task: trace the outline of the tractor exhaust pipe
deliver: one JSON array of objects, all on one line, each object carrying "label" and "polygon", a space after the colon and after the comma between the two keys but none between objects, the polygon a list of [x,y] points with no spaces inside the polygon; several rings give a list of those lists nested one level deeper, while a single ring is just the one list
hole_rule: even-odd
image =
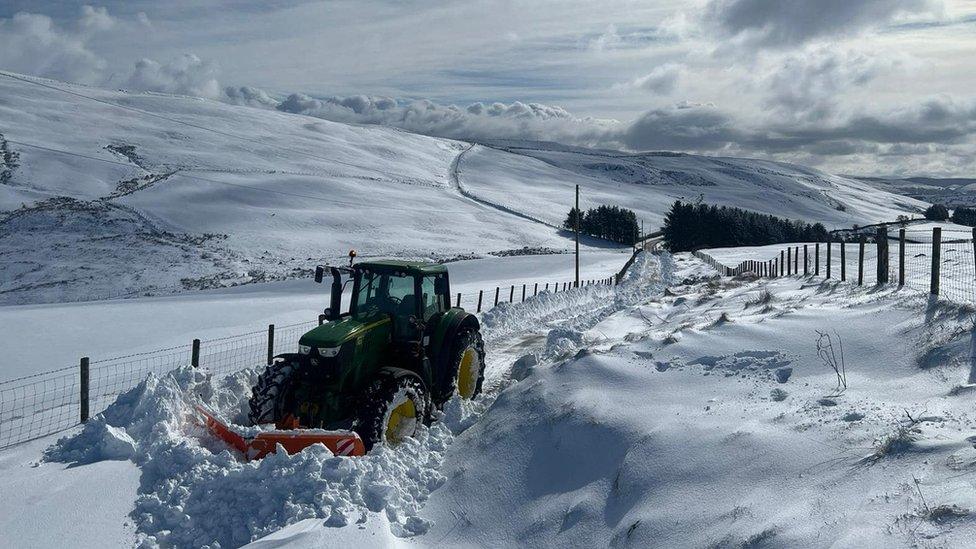
[{"label": "tractor exhaust pipe", "polygon": [[339,269],[335,267],[331,267],[330,269],[333,279],[331,291],[330,310],[330,320],[339,320],[341,313],[341,301],[343,286]]}]

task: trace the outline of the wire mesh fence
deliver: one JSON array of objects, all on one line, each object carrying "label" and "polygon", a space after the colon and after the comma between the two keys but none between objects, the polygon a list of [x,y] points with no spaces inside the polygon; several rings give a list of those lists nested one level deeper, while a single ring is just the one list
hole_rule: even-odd
[{"label": "wire mesh fence", "polygon": [[[191,344],[93,361],[83,358],[80,364],[0,382],[0,449],[56,433],[75,426],[89,417],[102,412],[122,394],[134,388],[151,374],[160,376],[177,368],[189,365],[203,369],[216,376],[223,376],[248,368],[260,367],[268,363],[273,355],[296,350],[301,336],[325,319],[320,319],[281,326],[271,326],[267,329],[207,340],[196,340]],[[543,292],[561,292],[573,289],[575,282],[554,280],[546,282],[520,283],[455,294],[452,304],[476,312],[486,311],[501,303],[517,303]],[[605,278],[581,280],[580,285],[614,285],[613,276]]]},{"label": "wire mesh fence", "polygon": [[769,251],[771,256],[761,260],[750,259],[733,267],[717,260],[706,251],[698,251],[693,254],[726,275],[733,276],[749,272],[762,277],[810,276],[862,285],[893,284],[939,296],[952,301],[976,303],[976,231],[939,228],[932,229],[900,230],[881,229],[873,234],[863,234],[857,240],[787,244]]}]

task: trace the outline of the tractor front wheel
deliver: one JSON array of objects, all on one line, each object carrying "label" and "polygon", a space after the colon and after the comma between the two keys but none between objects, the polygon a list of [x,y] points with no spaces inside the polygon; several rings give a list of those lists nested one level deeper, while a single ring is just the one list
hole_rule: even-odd
[{"label": "tractor front wheel", "polygon": [[456,394],[461,398],[467,400],[475,399],[481,392],[484,379],[485,359],[484,343],[480,331],[468,329],[459,333],[452,345],[450,366],[451,384],[445,392],[448,399]]},{"label": "tractor front wheel", "polygon": [[362,439],[368,452],[375,444],[384,443],[393,446],[407,438],[414,436],[427,416],[429,404],[427,392],[421,379],[412,372],[394,368],[384,368],[378,373],[374,382],[362,397],[355,429]]},{"label": "tractor front wheel", "polygon": [[252,389],[252,396],[249,402],[249,419],[252,425],[275,423],[283,417],[283,406],[285,395],[290,386],[292,379],[292,375],[297,367],[297,361],[289,360],[287,356],[275,357],[273,361],[259,377],[257,383]]}]

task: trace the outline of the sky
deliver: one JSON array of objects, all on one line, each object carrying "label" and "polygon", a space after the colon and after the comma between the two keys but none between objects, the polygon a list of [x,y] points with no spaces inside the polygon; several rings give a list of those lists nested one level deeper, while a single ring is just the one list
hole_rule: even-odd
[{"label": "sky", "polygon": [[104,87],[183,94],[347,122],[390,125],[425,134],[462,139],[530,139],[632,151],[665,150],[782,160],[853,175],[976,177],[976,0],[750,0],[628,1],[432,1],[168,0],[115,0],[95,4],[65,0],[5,0],[0,3],[0,69]]}]

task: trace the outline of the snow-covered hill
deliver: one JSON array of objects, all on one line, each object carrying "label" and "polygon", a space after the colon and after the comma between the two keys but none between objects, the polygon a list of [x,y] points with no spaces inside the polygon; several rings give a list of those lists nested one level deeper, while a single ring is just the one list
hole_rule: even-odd
[{"label": "snow-covered hill", "polygon": [[875,222],[921,208],[924,203],[876,190],[863,183],[804,168],[768,162],[667,154],[627,154],[534,143],[493,143],[487,146],[417,135],[385,127],[341,124],[309,117],[179,96],[109,91],[0,72],[0,256],[0,303],[55,301],[110,294],[221,286],[289,277],[305,273],[314,260],[338,260],[352,247],[365,256],[432,257],[442,259],[518,249],[568,249],[568,235],[557,229],[573,202],[573,185],[581,184],[584,208],[606,203],[633,208],[646,220],[648,231],[657,227],[673,199],[698,199],[835,225]]}]

